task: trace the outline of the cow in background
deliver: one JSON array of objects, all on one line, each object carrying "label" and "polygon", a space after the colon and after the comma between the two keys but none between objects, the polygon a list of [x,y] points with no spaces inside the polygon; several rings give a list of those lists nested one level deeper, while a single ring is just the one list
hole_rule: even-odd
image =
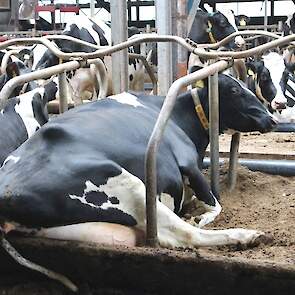
[{"label": "cow in background", "polygon": [[[79,15],[74,18],[73,22],[67,24],[63,32],[64,35],[70,36],[100,46],[104,46],[111,45],[111,29],[109,25],[103,21],[98,19],[93,20],[83,16]],[[34,52],[33,70],[42,69],[58,64],[59,62],[58,58],[43,46],[37,46]],[[144,69],[141,63],[137,60],[130,60],[129,65],[129,84],[130,89],[137,91],[143,90],[144,74]],[[83,45],[77,44],[67,40],[56,40],[55,43],[64,52],[92,52],[96,49]],[[90,69],[78,69],[69,78],[69,82],[71,85],[71,78],[78,73],[83,77],[88,77],[84,80],[78,79],[80,82],[74,85],[79,85],[78,89],[74,87],[73,91],[77,97],[82,97],[84,91],[89,91],[89,74],[84,73]],[[112,66],[111,57],[107,56],[103,58],[109,75],[109,86],[108,93],[112,93],[112,80],[111,76]],[[135,53],[140,53],[139,45],[130,48],[130,52]],[[129,31],[129,36],[139,33],[138,29],[130,28]],[[96,84],[93,80],[91,93],[97,93],[99,89],[94,89]]]},{"label": "cow in background", "polygon": [[250,89],[256,94],[258,98],[266,104],[278,122],[283,123],[295,122],[295,90],[295,80],[293,71],[294,65],[291,61],[292,59],[291,54],[288,58],[276,52],[271,52],[261,57],[261,59],[250,61],[247,64],[249,77],[248,80]]},{"label": "cow in background", "polygon": [[[221,11],[217,11],[213,13],[209,13],[199,9],[198,10],[195,18],[190,32],[188,38],[199,44],[215,43],[223,39],[233,33],[238,31],[235,21],[235,17],[231,10],[222,9]],[[233,49],[242,48],[245,44],[244,40],[241,36],[237,36],[224,46],[227,49]],[[198,65],[200,65],[198,56],[191,54],[189,56],[188,66],[189,72],[191,67]]]},{"label": "cow in background", "polygon": [[29,138],[43,125],[48,121],[47,103],[51,98],[55,96],[57,89],[57,85],[52,81],[47,84],[43,87],[39,87],[25,93],[9,99],[0,113],[0,165],[2,165],[5,161],[14,158],[8,155],[15,150]]}]

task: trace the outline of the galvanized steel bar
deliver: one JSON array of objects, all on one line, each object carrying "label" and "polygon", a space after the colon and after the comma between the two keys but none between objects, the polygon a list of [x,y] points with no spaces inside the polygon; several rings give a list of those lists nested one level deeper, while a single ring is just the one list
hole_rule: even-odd
[{"label": "galvanized steel bar", "polygon": [[[177,4],[177,35],[182,37],[186,37],[188,35],[187,32],[187,0],[179,0]],[[188,53],[186,49],[182,46],[178,45],[177,48],[177,78],[181,77],[187,74],[187,61]]]},{"label": "galvanized steel bar", "polygon": [[219,199],[219,105],[218,82],[218,72],[215,72],[213,75],[209,76],[208,82],[209,84],[209,127],[210,149],[210,154],[211,164],[210,168],[211,188],[214,195]]},{"label": "galvanized steel bar", "polygon": [[[126,0],[110,0],[111,7],[111,22],[112,40],[113,44],[118,44],[127,40],[128,39],[127,22],[127,4]],[[113,93],[117,94],[128,90],[128,59],[127,55],[128,53],[127,48],[125,48],[119,52],[117,52],[112,54],[112,67]]]},{"label": "galvanized steel bar", "polygon": [[66,73],[64,72],[62,72],[58,74],[59,92],[59,113],[62,113],[68,110],[68,87],[66,77]]},{"label": "galvanized steel bar", "polygon": [[237,177],[237,168],[238,160],[239,152],[238,154],[240,139],[240,133],[238,132],[232,135],[230,150],[230,154],[229,165],[228,175],[227,184],[229,191],[231,191],[235,188]]},{"label": "galvanized steel bar", "polygon": [[52,75],[79,68],[82,64],[77,61],[72,61],[65,63],[50,67],[51,68],[44,69],[19,76],[13,78],[6,83],[2,89],[0,93],[0,109],[4,109],[3,108],[7,100],[16,86],[22,85],[30,81],[38,79],[45,79],[51,77]]},{"label": "galvanized steel bar", "polygon": [[[158,44],[158,48],[157,52],[158,56],[158,93],[161,95],[166,95],[173,80],[172,55],[172,48],[171,43],[167,43],[163,44]],[[156,23],[157,33],[165,35],[171,35],[172,24],[171,23],[172,8],[170,0],[155,0],[156,16]]]},{"label": "galvanized steel bar", "polygon": [[[211,44],[203,45],[197,44],[197,48],[190,45],[183,38],[176,36],[166,36],[154,34],[142,34],[141,36],[137,36],[119,44],[102,49],[99,49],[91,53],[80,52],[66,53],[62,52],[47,39],[43,37],[35,38],[19,38],[5,41],[0,44],[0,50],[16,44],[42,44],[49,48],[56,56],[64,60],[77,59],[81,60],[82,59],[96,58],[111,54],[122,49],[144,42],[175,42],[186,48],[189,52],[193,52],[201,57],[209,59],[226,58],[240,58],[249,57],[257,54],[261,54],[265,51],[278,46],[286,45],[295,40],[295,34],[290,35],[283,37],[277,37],[279,40],[274,40],[262,45],[247,50],[235,52],[233,51],[205,51],[203,47],[205,47],[213,49],[225,43],[225,41],[220,42],[213,45]],[[255,32],[247,31],[234,33],[227,37],[227,42],[234,37],[238,35],[243,35],[244,32],[250,35]],[[256,34],[266,35],[258,31]]]},{"label": "galvanized steel bar", "polygon": [[264,11],[264,30],[267,31],[268,19],[268,11],[267,9],[268,1],[266,0],[264,2],[265,7],[263,8],[265,8]]},{"label": "galvanized steel bar", "polygon": [[19,50],[11,50],[6,52],[2,59],[1,66],[1,74],[4,74],[6,71],[7,66],[9,59],[11,56],[12,55],[17,55],[19,52]]},{"label": "galvanized steel bar", "polygon": [[225,61],[219,61],[191,74],[185,76],[177,80],[171,85],[157,120],[148,143],[147,151],[145,157],[145,173],[146,195],[146,208],[147,228],[146,237],[148,246],[157,246],[158,242],[157,235],[157,208],[156,204],[157,196],[157,182],[156,159],[159,146],[164,130],[175,104],[176,98],[181,89],[193,83],[198,80],[206,78],[208,76],[225,69],[229,66],[229,62]]}]

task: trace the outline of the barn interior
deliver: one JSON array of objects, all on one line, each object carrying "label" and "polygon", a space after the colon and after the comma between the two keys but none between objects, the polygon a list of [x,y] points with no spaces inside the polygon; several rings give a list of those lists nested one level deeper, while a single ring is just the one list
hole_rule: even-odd
[{"label": "barn interior", "polygon": [[[77,14],[93,18],[102,16],[112,30],[112,46],[93,47],[92,56],[87,52],[67,52],[59,59],[64,61],[50,70],[59,77],[60,98],[51,104],[52,117],[58,116],[76,106],[75,102],[69,103],[66,91],[66,71],[85,66],[91,67],[92,60],[112,56],[112,95],[129,91],[130,79],[128,68],[132,60],[140,60],[144,66],[145,76],[142,90],[146,93],[165,96],[167,101],[171,101],[189,85],[194,85],[202,75],[209,77],[211,94],[210,145],[206,152],[204,163],[204,173],[214,193],[219,196],[224,209],[214,222],[204,229],[222,229],[232,227],[245,227],[265,231],[266,235],[259,243],[249,246],[240,245],[211,247],[167,249],[159,246],[155,210],[154,174],[157,168],[153,164],[153,154],[147,149],[147,162],[151,163],[145,172],[150,181],[150,191],[147,183],[146,194],[150,201],[146,218],[148,223],[146,244],[140,247],[112,246],[88,242],[35,238],[21,234],[12,234],[5,237],[12,246],[26,259],[64,276],[78,287],[78,291],[70,287],[63,279],[49,278],[42,273],[24,266],[24,260],[11,257],[1,230],[0,267],[0,295],[35,294],[185,294],[293,294],[295,290],[295,208],[295,117],[289,122],[279,123],[277,129],[269,133],[251,132],[219,135],[219,118],[216,80],[218,71],[230,65],[234,59],[248,58],[257,60],[259,56],[272,50],[278,52],[280,47],[294,46],[295,34],[284,36],[284,24],[295,11],[295,1],[269,0],[260,1],[250,0],[233,1],[229,0],[144,0],[40,1],[32,0],[27,4],[32,8],[27,15],[19,9],[26,1],[0,1],[0,49],[17,50],[17,46],[33,46],[45,39],[52,44],[51,35],[62,35],[68,19],[74,19]],[[224,56],[213,44],[197,44],[187,40],[199,7],[212,13],[225,5],[232,5],[235,15],[242,10],[237,28],[247,40],[242,53],[225,50]],[[49,77],[49,73],[35,71],[32,75],[13,77],[0,92],[0,108],[2,109],[11,91],[20,83]],[[207,73],[188,74],[188,51],[200,56],[210,53],[210,66]],[[193,203],[193,208],[182,217],[195,227],[198,222],[196,217],[198,208]],[[169,105],[159,113],[158,130],[164,130],[169,110]],[[140,56],[126,50],[135,39],[140,45]],[[151,44],[157,44],[156,62],[152,63],[148,55],[155,47]],[[127,27],[136,27],[139,34],[129,38]],[[160,134],[152,134],[150,141],[156,145],[160,140]],[[98,95],[106,96],[105,82],[101,81],[102,85]],[[284,6],[293,7],[293,11],[278,10]],[[110,52],[106,52],[119,44],[123,47]],[[248,5],[249,9],[245,15],[242,5]],[[258,5],[259,11],[253,11],[252,4]],[[223,63],[213,68],[216,61]]]}]

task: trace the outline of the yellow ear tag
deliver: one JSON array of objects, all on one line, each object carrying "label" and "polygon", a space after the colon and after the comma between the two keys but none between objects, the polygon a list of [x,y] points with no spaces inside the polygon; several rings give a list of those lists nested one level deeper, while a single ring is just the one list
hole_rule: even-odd
[{"label": "yellow ear tag", "polygon": [[248,75],[251,76],[255,76],[255,73],[250,69],[248,69]]},{"label": "yellow ear tag", "polygon": [[12,77],[14,77],[18,76],[16,72],[17,71],[13,71],[12,73]]},{"label": "yellow ear tag", "polygon": [[198,80],[195,84],[194,86],[197,88],[204,88],[205,84],[204,86],[204,81],[202,80]]},{"label": "yellow ear tag", "polygon": [[240,26],[246,26],[246,22],[245,19],[240,20],[240,24],[239,22]]}]

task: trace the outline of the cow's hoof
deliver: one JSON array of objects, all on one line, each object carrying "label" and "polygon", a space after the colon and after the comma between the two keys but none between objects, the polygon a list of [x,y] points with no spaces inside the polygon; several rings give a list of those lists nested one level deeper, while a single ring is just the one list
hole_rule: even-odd
[{"label": "cow's hoof", "polygon": [[269,233],[261,233],[261,234],[251,241],[248,246],[251,247],[255,247],[261,244],[265,244],[264,245],[272,243],[274,239],[273,235]]}]

